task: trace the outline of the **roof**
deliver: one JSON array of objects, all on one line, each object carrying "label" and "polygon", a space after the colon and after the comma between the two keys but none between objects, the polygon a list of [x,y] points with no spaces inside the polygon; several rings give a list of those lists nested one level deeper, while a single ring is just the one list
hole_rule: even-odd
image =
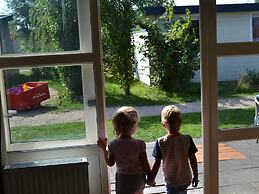
[{"label": "roof", "polygon": [[0,15],[0,20],[5,20],[9,21],[13,19],[12,15]]},{"label": "roof", "polygon": [[[244,12],[259,11],[259,3],[249,3],[245,4],[232,4],[216,5],[217,13],[226,12]],[[175,6],[174,9],[174,13],[177,14],[185,14],[186,9],[190,10],[191,13],[199,13],[199,7],[198,5],[194,5],[190,6],[186,5],[188,6]]]}]

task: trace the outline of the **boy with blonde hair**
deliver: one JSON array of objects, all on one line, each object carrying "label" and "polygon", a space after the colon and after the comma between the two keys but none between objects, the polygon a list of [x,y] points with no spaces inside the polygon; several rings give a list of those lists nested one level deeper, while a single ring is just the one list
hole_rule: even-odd
[{"label": "boy with blonde hair", "polygon": [[[162,167],[163,171],[164,179],[166,183],[167,194],[187,194],[187,187],[192,183],[192,187],[197,187],[198,183],[198,177],[197,160],[195,154],[198,151],[190,135],[184,135],[179,132],[182,120],[180,111],[177,107],[173,105],[168,106],[164,107],[161,113],[161,122],[163,126],[167,131],[166,135],[158,139],[155,144],[152,155],[155,157],[155,161],[153,165],[151,174],[148,178],[148,183],[152,183],[156,176],[160,166],[162,159]],[[190,161],[191,167],[190,169],[189,161]],[[193,172],[193,178],[191,177]]]}]

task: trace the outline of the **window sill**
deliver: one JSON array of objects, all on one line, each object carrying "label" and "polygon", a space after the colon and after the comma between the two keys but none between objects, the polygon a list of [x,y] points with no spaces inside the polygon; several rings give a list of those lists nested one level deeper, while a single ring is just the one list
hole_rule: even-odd
[{"label": "window sill", "polygon": [[57,150],[61,150],[73,148],[79,148],[89,146],[96,146],[96,143],[92,141],[90,142],[85,139],[82,139],[78,140],[64,140],[54,141],[36,142],[20,143],[10,144],[7,148],[7,152],[31,152],[44,151]]}]

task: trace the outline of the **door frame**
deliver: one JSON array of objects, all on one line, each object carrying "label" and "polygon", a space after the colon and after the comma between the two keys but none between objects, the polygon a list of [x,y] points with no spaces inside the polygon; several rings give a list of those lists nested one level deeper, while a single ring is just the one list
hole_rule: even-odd
[{"label": "door frame", "polygon": [[230,141],[234,141],[259,138],[259,127],[252,127],[233,129],[225,129],[223,130],[218,128],[218,91],[217,68],[217,58],[223,56],[252,55],[259,54],[259,42],[246,42],[224,43],[217,43],[217,28],[216,5],[216,0],[200,0],[200,39],[201,61],[201,93],[202,115],[203,139],[203,159],[204,163],[203,170],[203,179],[204,193],[217,194],[219,193],[219,174],[218,151],[218,144],[221,142]]}]

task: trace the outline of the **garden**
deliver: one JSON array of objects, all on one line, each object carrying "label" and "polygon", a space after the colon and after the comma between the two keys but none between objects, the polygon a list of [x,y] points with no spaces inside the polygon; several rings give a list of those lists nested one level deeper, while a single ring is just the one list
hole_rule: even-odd
[{"label": "garden", "polygon": [[[201,92],[199,83],[192,83],[195,72],[199,70],[199,36],[192,24],[190,12],[186,9],[186,15],[175,20],[173,10],[173,1],[158,0],[154,1],[145,0],[131,1],[114,1],[102,0],[101,4],[102,34],[106,102],[107,108],[125,105],[136,106],[147,106],[183,103],[199,101]],[[61,115],[70,112],[83,111],[83,101],[82,74],[80,65],[63,66],[57,63],[57,66],[36,68],[20,69],[11,77],[6,74],[6,89],[30,81],[41,81],[48,82],[51,93],[50,99],[43,102],[38,110],[19,111],[17,117],[10,118],[11,128],[11,142],[21,142],[64,139],[80,139],[86,137],[84,119],[70,120],[55,122],[38,122],[26,124],[19,120],[19,116],[36,117],[40,115],[46,118],[48,112],[54,119],[57,114]],[[80,50],[79,40],[78,23],[76,4],[71,0],[67,0],[65,5],[53,1],[31,0],[21,2],[17,0],[8,0],[8,5],[15,13],[10,29],[11,35],[19,41],[19,52],[51,52]],[[218,98],[226,98],[248,96],[254,96],[259,88],[259,73],[254,71],[248,71],[237,81],[218,82]],[[144,44],[141,50],[144,56],[150,59],[150,77],[151,83],[149,87],[135,78],[137,63],[134,58],[135,45],[132,40],[133,34],[141,29],[146,31],[147,35],[142,37]],[[254,107],[248,107],[244,109],[226,110],[219,110],[219,128],[231,128],[253,125]],[[159,116],[152,117],[142,117],[136,137],[149,141],[153,141],[166,132],[161,125]],[[183,113],[182,133],[190,133],[193,137],[201,137],[201,117],[199,112],[195,113]],[[144,8],[154,4],[163,5],[165,13],[157,18],[148,18]],[[109,138],[114,138],[111,121],[107,120]]]}]

